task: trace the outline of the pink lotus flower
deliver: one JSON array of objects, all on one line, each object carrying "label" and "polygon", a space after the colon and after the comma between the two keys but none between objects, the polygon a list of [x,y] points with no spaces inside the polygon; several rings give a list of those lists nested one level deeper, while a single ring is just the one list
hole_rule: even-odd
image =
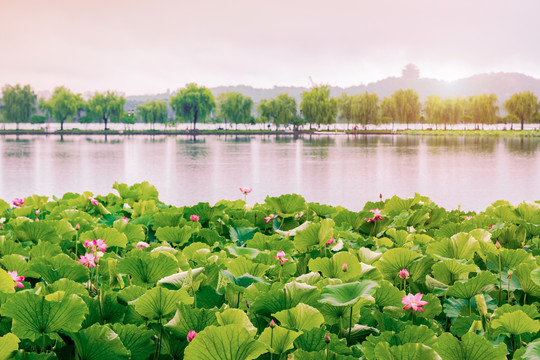
[{"label": "pink lotus flower", "polygon": [[87,248],[91,248],[91,247],[95,246],[94,241],[95,240],[85,240],[84,244],[83,242],[83,247]]},{"label": "pink lotus flower", "polygon": [[90,269],[96,266],[96,261],[97,261],[99,257],[92,255],[94,254],[85,253],[85,255],[80,255],[80,259],[78,260],[77,261],[81,263]]},{"label": "pink lotus flower", "polygon": [[364,218],[365,221],[370,222],[374,222],[377,220],[381,220],[382,218],[381,214],[381,210],[377,209],[370,209],[370,211],[374,214],[373,218]]},{"label": "pink lotus flower", "polygon": [[108,246],[105,242],[105,241],[101,239],[96,239],[98,240],[94,240],[94,244],[99,252],[105,252],[108,247]]},{"label": "pink lotus flower", "polygon": [[267,224],[274,219],[277,218],[278,214],[272,214],[264,218],[266,224]]},{"label": "pink lotus flower", "polygon": [[501,247],[501,245],[499,241],[496,241],[495,245],[497,249],[500,249]]},{"label": "pink lotus flower", "polygon": [[239,190],[245,195],[249,194],[252,190],[251,188],[247,187],[240,187]]},{"label": "pink lotus flower", "polygon": [[328,333],[326,333],[324,337],[324,340],[326,344],[329,344],[331,340],[331,339]]},{"label": "pink lotus flower", "polygon": [[89,199],[92,205],[97,206],[99,203],[96,199],[90,196],[88,199]]},{"label": "pink lotus flower", "polygon": [[123,222],[128,223],[129,222],[129,218],[125,217],[123,217],[122,220]]},{"label": "pink lotus flower", "polygon": [[472,215],[470,216],[465,216],[464,218],[465,220],[469,220],[472,219]]},{"label": "pink lotus flower", "polygon": [[406,297],[402,297],[402,302],[405,306],[404,305],[403,310],[406,310],[411,308],[415,311],[418,311],[423,312],[422,306],[423,306],[429,303],[421,300],[423,295],[420,293],[415,294],[417,295],[412,295],[410,292]]},{"label": "pink lotus flower", "polygon": [[402,269],[399,273],[399,277],[402,279],[409,279],[410,274],[409,274],[408,270],[404,268],[405,269]]},{"label": "pink lotus flower", "polygon": [[274,320],[272,319],[269,324],[269,327],[273,329],[274,328],[277,326]]},{"label": "pink lotus flower", "polygon": [[193,330],[191,330],[188,332],[187,339],[188,343],[192,341],[197,335],[197,332]]},{"label": "pink lotus flower", "polygon": [[194,214],[190,216],[190,220],[196,222],[198,222],[200,219],[201,218],[197,215]]},{"label": "pink lotus flower", "polygon": [[136,246],[138,249],[142,249],[150,247],[151,246],[147,243],[143,241],[141,241],[137,243]]},{"label": "pink lotus flower", "polygon": [[15,283],[15,284],[14,288],[16,289],[17,287],[22,288],[25,286],[21,282],[25,280],[25,277],[23,276],[18,276],[17,271],[18,270],[13,270],[15,271],[8,271],[8,273],[12,278]]},{"label": "pink lotus flower", "polygon": [[342,266],[342,270],[343,272],[347,272],[348,270],[348,266],[346,262],[344,262]]},{"label": "pink lotus flower", "polygon": [[289,259],[286,259],[285,256],[286,256],[284,251],[282,250],[280,250],[277,254],[277,256],[273,258],[279,260],[281,265],[285,264],[284,263],[289,261]]},{"label": "pink lotus flower", "polygon": [[75,230],[77,231],[81,230],[79,229],[81,228],[79,223],[77,223],[75,227]]},{"label": "pink lotus flower", "polygon": [[23,205],[24,203],[24,199],[19,198],[15,198],[12,203],[13,203],[14,206],[19,206],[19,207]]},{"label": "pink lotus flower", "polygon": [[335,242],[334,237],[332,237],[326,242],[326,246],[328,246],[334,243]]}]

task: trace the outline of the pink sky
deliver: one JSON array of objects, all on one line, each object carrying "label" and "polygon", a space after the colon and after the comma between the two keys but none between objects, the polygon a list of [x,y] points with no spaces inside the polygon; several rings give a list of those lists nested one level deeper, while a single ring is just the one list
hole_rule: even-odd
[{"label": "pink sky", "polygon": [[268,1],[246,0],[151,0],[105,0],[85,1],[63,0],[0,0],[0,86],[17,83],[30,84],[37,90],[52,90],[55,86],[64,85],[77,92],[115,90],[129,94],[157,93],[180,88],[190,81],[209,86],[245,84],[261,88],[276,85],[309,86],[310,75],[315,82],[341,86],[350,86],[372,82],[390,76],[399,76],[405,64],[414,63],[420,68],[422,76],[450,80],[486,72],[520,72],[539,78],[540,34],[535,25],[540,5],[536,0],[513,1],[491,0],[383,0],[379,1],[367,0],[278,0]]}]

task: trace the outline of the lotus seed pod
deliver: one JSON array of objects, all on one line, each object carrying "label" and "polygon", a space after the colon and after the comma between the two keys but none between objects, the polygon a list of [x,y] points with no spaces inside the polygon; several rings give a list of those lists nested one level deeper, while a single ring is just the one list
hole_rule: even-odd
[{"label": "lotus seed pod", "polygon": [[480,314],[484,316],[487,316],[487,307],[483,293],[475,296],[477,307]]}]

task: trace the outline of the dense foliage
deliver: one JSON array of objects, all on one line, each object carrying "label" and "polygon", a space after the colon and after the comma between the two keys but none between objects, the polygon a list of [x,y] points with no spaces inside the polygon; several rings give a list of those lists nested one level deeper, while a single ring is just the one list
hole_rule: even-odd
[{"label": "dense foliage", "polygon": [[[92,193],[67,193],[59,200],[35,195],[8,203],[0,199],[0,360],[12,357],[19,359],[277,359],[477,359],[535,359],[539,357],[540,243],[540,201],[513,205],[500,200],[479,214],[458,210],[447,211],[420,195],[405,200],[398,197],[367,203],[360,213],[307,201],[298,194],[267,197],[264,203],[250,206],[243,200],[175,207],[160,203],[157,190],[147,182],[130,186],[114,183],[115,194],[94,197]],[[241,188],[244,198],[249,197],[250,188]]]}]

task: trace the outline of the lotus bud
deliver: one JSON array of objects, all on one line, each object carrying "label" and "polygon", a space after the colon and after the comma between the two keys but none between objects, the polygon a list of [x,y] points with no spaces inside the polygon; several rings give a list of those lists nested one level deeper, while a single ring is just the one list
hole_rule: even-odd
[{"label": "lotus bud", "polygon": [[334,243],[335,239],[334,241],[334,237],[332,237],[326,242],[326,246],[328,246]]},{"label": "lotus bud", "polygon": [[324,340],[326,344],[329,344],[331,340],[329,335],[327,332],[324,336]]},{"label": "lotus bud", "polygon": [[501,246],[499,242],[500,241],[496,241],[495,245],[498,250],[499,248],[500,250]]},{"label": "lotus bud", "polygon": [[249,310],[250,307],[247,299],[245,302],[246,304],[246,306]]},{"label": "lotus bud", "polygon": [[469,330],[469,332],[473,332],[482,331],[483,329],[482,322],[478,320],[474,320]]},{"label": "lotus bud", "polygon": [[487,316],[488,312],[487,311],[487,307],[483,293],[475,296],[477,307],[477,308],[479,312],[482,316]]},{"label": "lotus bud", "polygon": [[77,223],[75,227],[75,230],[77,231],[81,230],[79,229],[81,228],[79,223]]},{"label": "lotus bud", "polygon": [[402,279],[409,279],[410,275],[407,269],[403,268],[405,269],[402,269],[399,273],[399,277]]},{"label": "lotus bud", "polygon": [[380,200],[382,200],[383,196],[381,192],[379,195]]},{"label": "lotus bud", "polygon": [[274,320],[272,319],[269,324],[269,327],[272,328],[272,329],[276,327],[276,324]]},{"label": "lotus bud", "polygon": [[344,262],[342,266],[342,270],[343,272],[347,272],[348,270],[348,266],[346,262]]},{"label": "lotus bud", "polygon": [[522,346],[527,346],[527,343],[523,341],[521,341]]},{"label": "lotus bud", "polygon": [[200,219],[201,218],[197,215],[194,214],[190,216],[190,220],[194,222],[198,222]]},{"label": "lotus bud", "polygon": [[512,270],[508,270],[508,274],[507,272],[508,275],[507,278],[510,279],[512,278],[513,272]]},{"label": "lotus bud", "polygon": [[188,332],[187,339],[188,343],[192,341],[197,335],[197,332],[193,330],[191,330]]},{"label": "lotus bud", "polygon": [[1,226],[0,224],[0,230],[3,230],[4,229],[2,224]]}]

